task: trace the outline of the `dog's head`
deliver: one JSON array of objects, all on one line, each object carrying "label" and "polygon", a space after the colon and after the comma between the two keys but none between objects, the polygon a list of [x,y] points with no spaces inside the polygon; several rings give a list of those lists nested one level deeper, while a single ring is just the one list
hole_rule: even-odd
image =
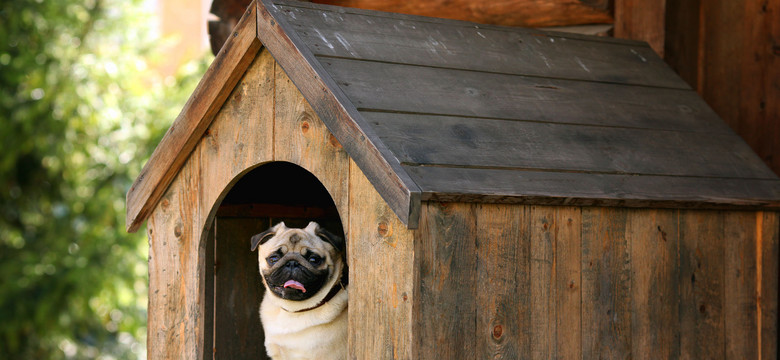
[{"label": "dog's head", "polygon": [[259,245],[259,268],[262,275],[267,289],[279,298],[287,300],[300,301],[306,300],[324,291],[329,291],[330,287],[326,288],[325,284],[332,283],[335,276],[340,276],[344,267],[345,240],[323,229],[315,222],[310,222],[306,228],[287,228],[283,222],[280,223],[263,232],[252,237],[251,242],[253,252]]}]

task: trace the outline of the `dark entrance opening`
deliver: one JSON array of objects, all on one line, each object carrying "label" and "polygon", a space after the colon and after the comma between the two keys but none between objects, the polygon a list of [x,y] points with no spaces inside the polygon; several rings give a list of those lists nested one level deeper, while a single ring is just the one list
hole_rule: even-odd
[{"label": "dark entrance opening", "polygon": [[250,252],[250,237],[283,220],[288,227],[305,227],[309,221],[315,221],[333,233],[343,237],[344,231],[337,209],[329,193],[315,176],[298,165],[285,162],[273,162],[259,166],[242,176],[230,190],[219,206],[206,240],[205,287],[206,291],[205,336],[204,340],[206,359],[266,359],[263,331],[259,316],[259,307],[264,291],[258,267],[257,252]]}]

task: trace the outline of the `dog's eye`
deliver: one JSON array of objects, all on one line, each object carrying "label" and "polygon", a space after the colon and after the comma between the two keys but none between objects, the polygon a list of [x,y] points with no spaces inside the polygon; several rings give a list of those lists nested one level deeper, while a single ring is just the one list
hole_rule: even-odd
[{"label": "dog's eye", "polygon": [[322,262],[322,258],[317,255],[310,255],[308,258],[308,260],[312,265],[317,266],[321,264]]},{"label": "dog's eye", "polygon": [[272,266],[277,262],[279,261],[280,257],[277,255],[271,255],[266,259],[268,264]]}]

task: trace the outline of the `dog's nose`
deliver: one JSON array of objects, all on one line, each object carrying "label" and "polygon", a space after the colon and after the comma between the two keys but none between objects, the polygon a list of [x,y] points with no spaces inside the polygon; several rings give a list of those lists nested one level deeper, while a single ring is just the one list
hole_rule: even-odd
[{"label": "dog's nose", "polygon": [[299,267],[300,267],[300,264],[298,262],[294,260],[289,260],[285,265],[285,267],[292,269]]}]

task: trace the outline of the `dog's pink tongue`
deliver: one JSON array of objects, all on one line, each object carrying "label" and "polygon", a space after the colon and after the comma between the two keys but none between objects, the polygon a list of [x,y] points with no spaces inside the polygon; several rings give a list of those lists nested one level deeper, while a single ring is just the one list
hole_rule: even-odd
[{"label": "dog's pink tongue", "polygon": [[288,287],[292,288],[297,289],[305,293],[306,291],[305,287],[301,283],[294,280],[289,280],[284,284],[284,288],[288,288]]}]

